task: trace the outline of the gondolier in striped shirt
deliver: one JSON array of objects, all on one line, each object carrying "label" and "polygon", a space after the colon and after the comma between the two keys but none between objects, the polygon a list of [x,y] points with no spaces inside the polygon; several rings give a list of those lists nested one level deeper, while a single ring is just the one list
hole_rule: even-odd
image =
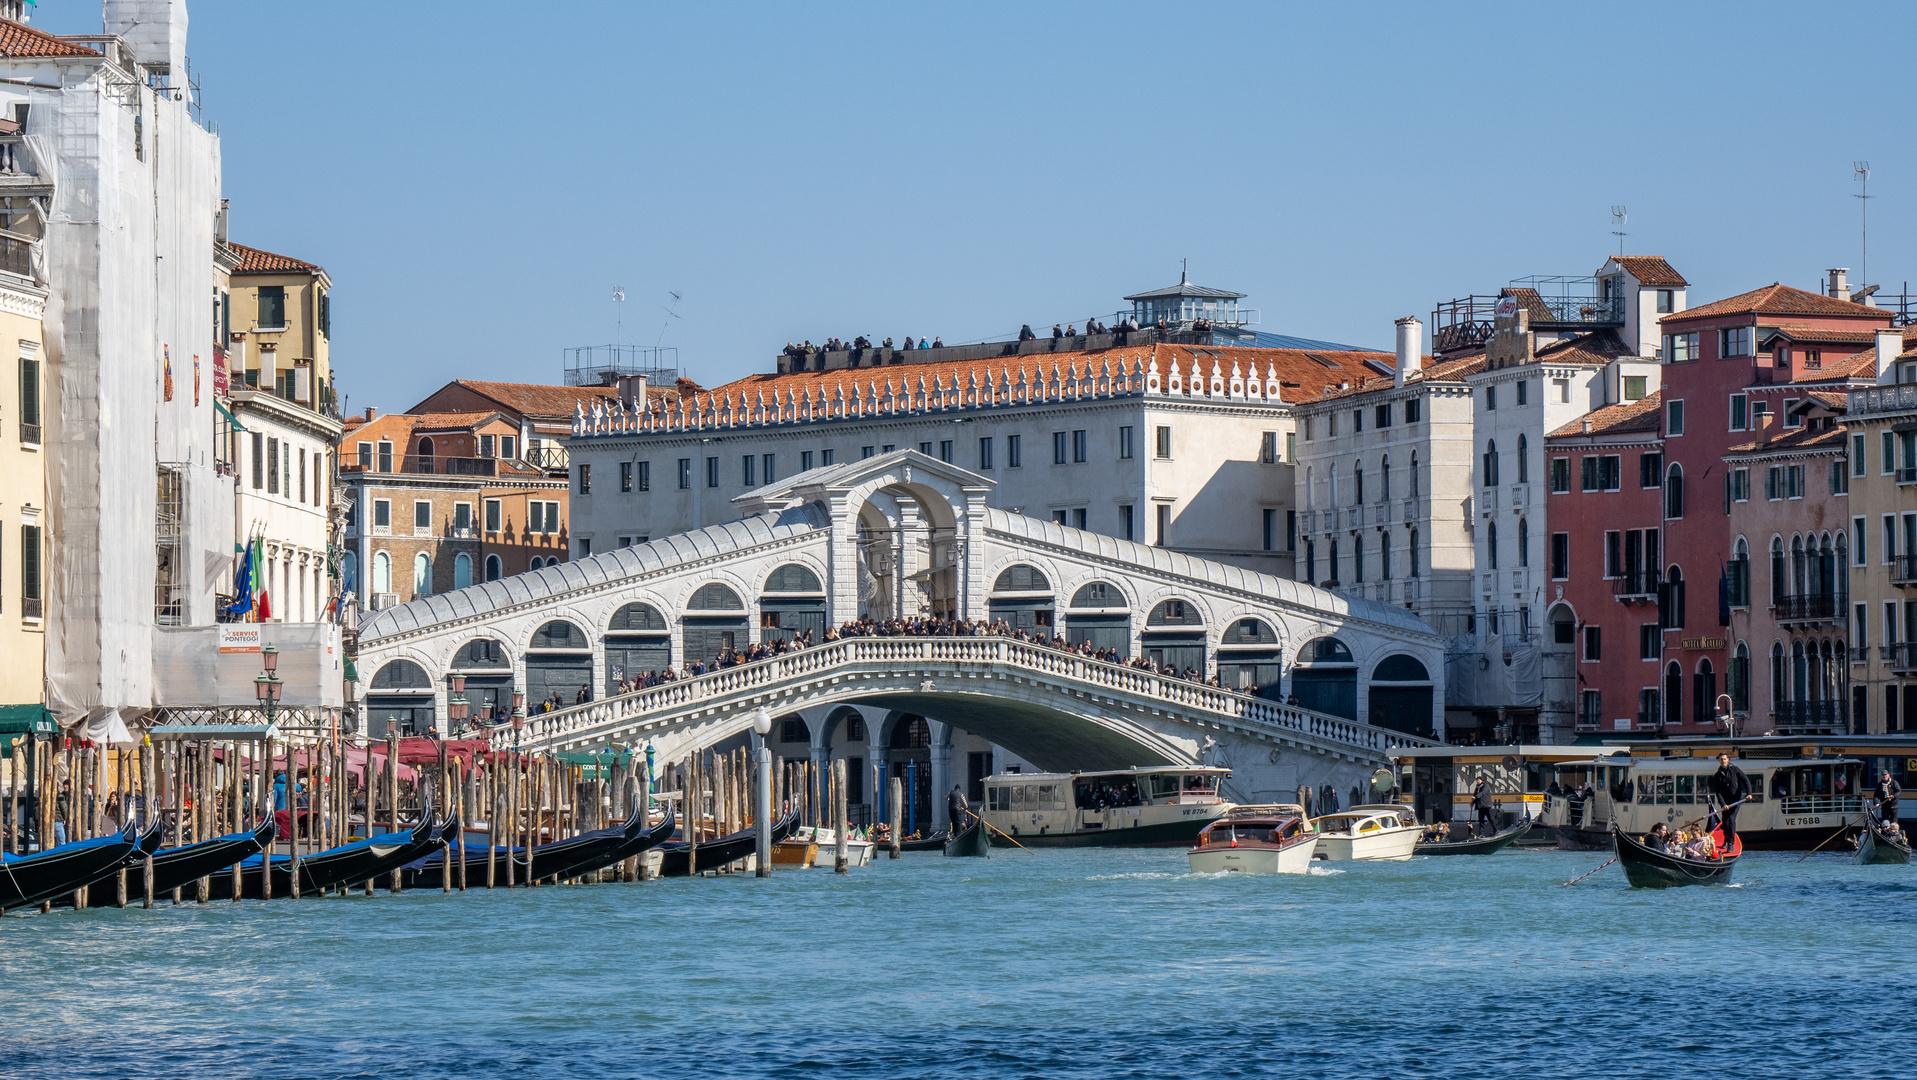
[{"label": "gondolier in striped shirt", "polygon": [[1901,792],[1901,786],[1894,778],[1889,770],[1885,769],[1881,772],[1881,777],[1876,789],[1879,820],[1886,823],[1896,823],[1899,817],[1899,799]]},{"label": "gondolier in striped shirt", "polygon": [[1724,852],[1735,851],[1737,842],[1736,819],[1740,803],[1749,798],[1752,788],[1747,775],[1733,763],[1729,754],[1725,752],[1718,755],[1719,767],[1709,780],[1710,791],[1719,800]]}]

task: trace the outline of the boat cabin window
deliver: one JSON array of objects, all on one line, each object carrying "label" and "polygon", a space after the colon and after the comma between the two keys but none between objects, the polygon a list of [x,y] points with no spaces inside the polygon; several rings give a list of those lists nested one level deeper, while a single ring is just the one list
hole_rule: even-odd
[{"label": "boat cabin window", "polygon": [[1179,793],[1179,777],[1175,774],[1154,774],[1149,777],[1151,799],[1162,799],[1175,798]]},{"label": "boat cabin window", "polygon": [[1218,777],[1213,774],[1185,774],[1183,781],[1183,791],[1188,794],[1215,794],[1218,787]]},{"label": "boat cabin window", "polygon": [[1689,775],[1680,775],[1675,777],[1675,804],[1686,805],[1694,803],[1694,777]]},{"label": "boat cabin window", "polygon": [[1028,784],[1012,786],[995,786],[988,789],[988,809],[1018,812],[1031,812],[1053,810],[1063,810],[1062,786],[1057,784]]},{"label": "boat cabin window", "polygon": [[1142,802],[1137,785],[1131,778],[1123,776],[1083,779],[1075,785],[1073,794],[1080,809],[1100,810],[1109,808],[1139,806]]}]

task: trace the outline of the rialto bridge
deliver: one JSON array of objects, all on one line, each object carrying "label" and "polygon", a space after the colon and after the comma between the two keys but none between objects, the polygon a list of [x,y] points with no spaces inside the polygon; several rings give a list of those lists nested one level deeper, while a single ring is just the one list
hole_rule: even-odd
[{"label": "rialto bridge", "polygon": [[[779,719],[771,739],[783,757],[855,758],[854,776],[912,774],[923,789],[914,800],[941,819],[944,801],[929,794],[1009,766],[1058,770],[1201,762],[1231,767],[1228,793],[1243,802],[1293,798],[1300,784],[1350,786],[1368,776],[1394,744],[1424,744],[1442,732],[1442,642],[1418,617],[1387,605],[1339,597],[1307,585],[987,507],[991,480],[909,449],[813,470],[739,497],[741,519],[369,613],[360,627],[358,663],[369,731],[446,729],[449,675],[460,674],[477,719],[503,724],[517,689],[530,712],[518,737],[529,750],[651,746],[661,762],[746,736],[760,707]],[[1003,637],[853,637],[821,643],[825,629],[852,620],[935,615],[993,621],[1217,676],[1224,689]],[[620,681],[810,630],[814,646],[621,694]]]}]

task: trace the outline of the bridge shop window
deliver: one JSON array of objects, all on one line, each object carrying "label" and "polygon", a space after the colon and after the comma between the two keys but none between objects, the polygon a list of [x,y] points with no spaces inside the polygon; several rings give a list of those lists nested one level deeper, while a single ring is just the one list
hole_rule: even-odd
[{"label": "bridge shop window", "polygon": [[382,738],[392,731],[405,736],[425,734],[435,728],[436,705],[433,685],[424,668],[409,660],[393,660],[380,668],[369,685],[367,701],[368,732],[371,737]]},{"label": "bridge shop window", "polygon": [[1080,586],[1073,594],[1070,605],[1073,610],[1065,613],[1066,638],[1073,646],[1087,641],[1096,650],[1112,649],[1120,659],[1128,659],[1131,655],[1131,615],[1126,597],[1115,584],[1103,581],[1093,581]]},{"label": "bridge shop window", "polygon": [[810,629],[814,643],[823,639],[826,623],[826,601],[824,588],[817,574],[801,564],[787,564],[773,570],[766,580],[760,603],[761,639],[769,641],[778,638],[793,639]]},{"label": "bridge shop window", "polygon": [[1372,725],[1430,738],[1436,736],[1433,721],[1433,686],[1427,669],[1422,662],[1409,655],[1395,653],[1381,661],[1373,671],[1368,697],[1369,721]]},{"label": "bridge shop window", "polygon": [[1282,700],[1280,687],[1282,654],[1275,631],[1264,619],[1240,618],[1228,624],[1221,635],[1218,657],[1218,675],[1222,686],[1274,700]]},{"label": "bridge shop window", "polygon": [[606,693],[614,694],[622,681],[636,679],[648,673],[663,672],[671,663],[670,624],[664,615],[652,605],[635,602],[623,606],[609,619],[604,645]]},{"label": "bridge shop window", "polygon": [[1301,649],[1290,679],[1290,691],[1304,708],[1350,719],[1357,719],[1356,691],[1357,671],[1353,656],[1345,643],[1334,637],[1321,637],[1306,643]]},{"label": "bridge shop window", "polygon": [[1049,578],[1040,570],[1024,563],[1005,568],[996,579],[988,605],[992,620],[1003,620],[1016,629],[1049,631],[1055,624],[1054,613],[1055,603]]}]

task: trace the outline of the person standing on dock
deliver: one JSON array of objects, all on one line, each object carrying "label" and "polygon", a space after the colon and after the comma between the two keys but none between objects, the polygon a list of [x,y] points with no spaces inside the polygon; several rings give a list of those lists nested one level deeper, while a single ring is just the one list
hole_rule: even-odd
[{"label": "person standing on dock", "polygon": [[1737,841],[1736,822],[1739,804],[1751,795],[1751,784],[1746,774],[1733,763],[1729,754],[1725,752],[1718,755],[1719,767],[1709,780],[1711,791],[1717,798],[1723,808],[1721,812],[1724,850],[1729,851],[1735,850]]},{"label": "person standing on dock", "polygon": [[1474,787],[1472,803],[1476,816],[1476,825],[1482,836],[1491,836],[1496,832],[1492,816],[1492,791],[1487,779],[1480,775]]},{"label": "person standing on dock", "polygon": [[1899,817],[1899,797],[1901,793],[1901,786],[1894,778],[1889,770],[1885,769],[1881,771],[1881,776],[1876,788],[1879,820],[1887,824],[1897,823]]}]

